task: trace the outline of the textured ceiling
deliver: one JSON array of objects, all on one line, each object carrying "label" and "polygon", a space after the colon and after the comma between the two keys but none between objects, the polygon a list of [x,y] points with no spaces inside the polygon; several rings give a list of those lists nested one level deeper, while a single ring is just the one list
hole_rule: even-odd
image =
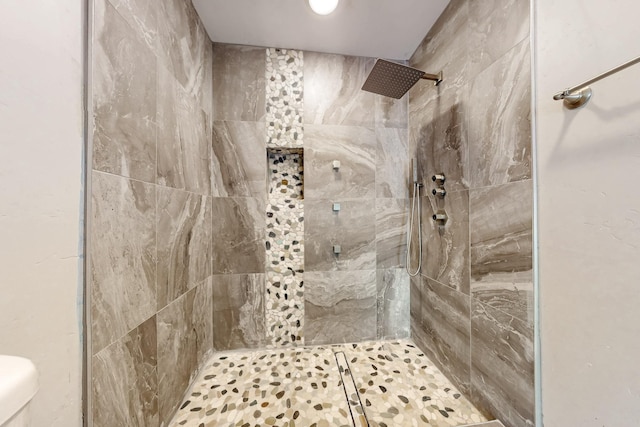
[{"label": "textured ceiling", "polygon": [[210,37],[214,42],[285,48],[402,60],[409,58],[447,5],[450,0],[341,0],[336,10],[328,16],[320,16],[313,13],[306,0],[192,0],[204,24]]}]

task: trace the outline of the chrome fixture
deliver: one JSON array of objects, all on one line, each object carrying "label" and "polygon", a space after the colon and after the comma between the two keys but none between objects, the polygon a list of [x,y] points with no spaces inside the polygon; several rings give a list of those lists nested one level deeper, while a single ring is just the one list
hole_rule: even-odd
[{"label": "chrome fixture", "polygon": [[564,90],[555,94],[553,97],[554,100],[563,100],[564,107],[570,109],[576,109],[588,103],[592,96],[592,91],[590,85],[614,74],[635,64],[640,63],[640,56],[599,75],[583,83]]},{"label": "chrome fixture", "polygon": [[333,169],[337,171],[341,166],[341,162],[338,160],[334,160],[332,163],[332,165]]},{"label": "chrome fixture", "polygon": [[333,248],[333,252],[335,255],[339,255],[341,252],[341,246],[339,245],[334,245]]},{"label": "chrome fixture", "polygon": [[333,204],[332,208],[334,212],[338,212],[340,211],[341,207],[340,203],[333,203]]},{"label": "chrome fixture", "polygon": [[437,222],[441,224],[439,225],[444,225],[448,220],[448,215],[443,211],[438,211],[437,213],[432,216],[432,219]]},{"label": "chrome fixture", "polygon": [[[422,223],[421,212],[420,189],[423,185],[418,180],[417,163],[415,159],[412,159],[413,179],[413,193],[410,218],[409,227],[409,232],[407,236],[405,267],[407,272],[411,277],[415,277],[421,271],[422,261]],[[417,201],[418,240],[419,254],[418,266],[414,273],[411,270],[411,247],[416,206],[416,199]]]},{"label": "chrome fixture", "polygon": [[432,176],[432,181],[437,183],[444,184],[446,178],[443,172]]},{"label": "chrome fixture", "polygon": [[432,194],[440,198],[444,198],[445,197],[447,193],[444,187],[439,187],[437,188],[432,190]]},{"label": "chrome fixture", "polygon": [[363,90],[398,99],[402,98],[410,88],[411,89],[420,79],[433,80],[437,86],[442,82],[443,76],[442,72],[435,74],[429,74],[417,69],[401,64],[381,59],[378,59],[362,87]]}]

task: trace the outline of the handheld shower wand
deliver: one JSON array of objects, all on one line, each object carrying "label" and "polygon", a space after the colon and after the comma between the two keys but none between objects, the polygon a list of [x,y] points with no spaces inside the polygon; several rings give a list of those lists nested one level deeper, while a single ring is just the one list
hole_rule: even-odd
[{"label": "handheld shower wand", "polygon": [[[417,163],[415,159],[412,159],[413,179],[413,193],[409,228],[409,232],[407,238],[407,244],[405,268],[407,272],[411,277],[415,277],[420,273],[422,264],[422,229],[421,212],[420,189],[423,185],[418,180]],[[416,200],[417,198],[418,235],[419,257],[418,266],[415,272],[411,272],[411,247],[413,231],[414,217],[416,209]]]}]

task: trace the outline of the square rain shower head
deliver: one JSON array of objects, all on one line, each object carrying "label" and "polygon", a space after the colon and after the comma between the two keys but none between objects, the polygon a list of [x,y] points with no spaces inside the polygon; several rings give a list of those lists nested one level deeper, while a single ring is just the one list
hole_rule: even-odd
[{"label": "square rain shower head", "polygon": [[405,95],[408,90],[420,80],[424,78],[436,81],[437,85],[442,79],[441,75],[431,75],[417,69],[404,65],[382,59],[378,59],[370,73],[361,90],[363,90],[398,99]]}]

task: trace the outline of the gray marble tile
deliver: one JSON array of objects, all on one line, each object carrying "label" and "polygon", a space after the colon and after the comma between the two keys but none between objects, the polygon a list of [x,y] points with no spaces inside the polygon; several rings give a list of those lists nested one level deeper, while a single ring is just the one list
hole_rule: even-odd
[{"label": "gray marble tile", "polygon": [[200,107],[207,115],[209,121],[213,120],[213,77],[213,43],[207,42],[204,51],[202,89],[193,95],[200,100]]},{"label": "gray marble tile", "polygon": [[528,180],[499,186],[470,191],[471,269],[471,290],[474,297],[491,306],[499,309],[529,323],[533,323],[533,294],[532,247],[533,183]]},{"label": "gray marble tile", "polygon": [[213,198],[213,274],[263,273],[265,265],[265,223],[266,209],[263,200],[252,198]]},{"label": "gray marble tile", "polygon": [[[327,199],[313,200],[305,199],[305,271],[362,270],[376,270],[376,216],[374,200],[351,200],[339,199],[331,200]],[[333,251],[333,245],[339,245],[342,252],[336,256]],[[333,212],[333,203],[340,203],[340,212]]]},{"label": "gray marble tile", "polygon": [[[422,199],[423,261],[423,274],[463,293],[469,294],[470,284],[469,241],[469,195],[467,190],[447,194],[443,200],[430,194]],[[444,226],[434,221],[431,217],[438,212],[446,212],[448,220]]]},{"label": "gray marble tile", "polygon": [[305,341],[307,345],[342,343],[356,342],[375,339],[376,335],[376,293],[376,270],[364,271],[332,272],[305,272]]},{"label": "gray marble tile", "polygon": [[375,95],[375,121],[376,127],[391,128],[397,128],[406,129],[408,124],[408,95],[400,99],[396,99],[379,95]]},{"label": "gray marble tile", "polygon": [[410,180],[412,179],[410,172],[410,164],[408,156],[408,132],[406,128],[376,128],[376,173],[375,177],[376,183],[376,197],[381,198],[405,198],[409,197],[408,189]]},{"label": "gray marble tile", "polygon": [[409,91],[410,111],[415,100],[420,99],[420,103],[425,104],[434,99],[442,92],[452,88],[458,90],[468,83],[480,70],[479,58],[481,55],[482,41],[472,30],[469,24],[471,20],[469,0],[453,0],[448,5],[412,56],[409,62],[410,66],[417,68],[429,73],[443,72],[444,80],[438,87],[434,87],[433,83],[428,81],[420,82]]},{"label": "gray marble tile", "polygon": [[470,388],[470,368],[471,346],[470,297],[433,280],[423,277],[422,309],[422,328],[428,337],[427,346],[423,349],[428,356],[462,392],[468,392]]},{"label": "gray marble tile", "polygon": [[513,47],[529,36],[530,22],[530,1],[522,0],[486,0],[481,2],[473,1],[468,1],[469,9],[469,26],[474,38],[481,41],[478,59],[480,69],[483,70],[500,58]]},{"label": "gray marble tile", "polygon": [[149,182],[155,182],[156,153],[156,58],[140,35],[135,32],[107,0],[96,0],[94,13],[93,78],[93,168],[98,170]]},{"label": "gray marble tile", "polygon": [[92,353],[96,353],[137,326],[156,312],[156,202],[154,185],[94,171],[92,175],[91,262],[91,281]]},{"label": "gray marble tile", "polygon": [[213,163],[212,186],[214,196],[251,197],[266,198],[266,193],[267,166],[265,138],[265,124],[260,122],[220,121],[214,121],[213,128]]},{"label": "gray marble tile", "polygon": [[[376,158],[376,135],[373,129],[362,127],[344,126],[309,125],[305,129],[305,158],[304,162],[305,170],[305,197],[314,199],[325,198],[375,198]],[[340,168],[336,170],[332,167],[334,159],[340,161]]]},{"label": "gray marble tile", "polygon": [[527,38],[481,73],[473,82],[468,93],[469,114],[468,119],[468,140],[474,142],[469,145],[469,167],[470,185],[475,188],[522,180],[531,178],[531,122],[530,118],[531,106],[530,51]]},{"label": "gray marble tile", "polygon": [[444,80],[436,91],[428,81],[414,86],[410,93],[410,97],[424,97],[426,101],[437,96],[438,92],[453,88],[460,89],[474,79],[479,73],[505,54],[509,50],[529,35],[529,2],[520,0],[493,0],[483,1],[453,0],[449,4],[411,58],[409,65],[433,73],[443,70]]},{"label": "gray marble tile", "polygon": [[468,188],[468,148],[466,124],[467,109],[461,93],[455,90],[448,90],[441,93],[439,97],[425,104],[412,100],[409,131],[411,142],[411,148],[409,156],[417,161],[418,169],[418,178],[430,193],[433,183],[431,179],[434,174],[444,173],[446,177],[445,186],[448,192],[464,190]]},{"label": "gray marble tile", "polygon": [[471,381],[473,389],[471,399],[480,410],[499,419],[508,426],[519,427],[532,427],[534,423],[534,356],[533,327],[499,310],[490,307],[473,299],[472,304],[472,358]]},{"label": "gray marble tile", "polygon": [[411,327],[413,336],[414,327],[417,326],[421,331],[422,319],[422,304],[421,304],[423,297],[422,295],[425,288],[422,284],[422,275],[417,275],[409,278],[410,296],[410,302],[409,306]]},{"label": "gray marble tile", "polygon": [[376,95],[360,90],[375,61],[373,58],[347,56],[310,52],[305,52],[304,69],[304,116],[305,124],[324,124],[362,126],[374,127],[376,120]]},{"label": "gray marble tile", "polygon": [[156,52],[157,36],[157,8],[154,0],[107,0],[133,29],[146,43],[150,50]]},{"label": "gray marble tile", "polygon": [[205,69],[207,50],[211,48],[211,42],[191,2],[182,0],[163,0],[156,2],[158,21],[158,64],[168,70],[175,78],[189,95],[195,97],[202,92],[204,80],[208,74]]},{"label": "gray marble tile", "polygon": [[187,93],[165,68],[159,67],[158,74],[158,149],[157,182],[162,185],[207,195],[211,194],[211,150],[210,133],[208,119],[205,112],[199,108],[199,101]]},{"label": "gray marble tile", "polygon": [[377,339],[384,339],[382,340],[408,338],[410,335],[410,293],[409,276],[404,268],[377,270]]},{"label": "gray marble tile", "polygon": [[159,426],[157,389],[158,391],[157,369],[156,319],[154,315],[136,328],[92,357],[92,373],[91,384],[93,425],[99,427],[124,426],[128,425],[151,426]]},{"label": "gray marble tile", "polygon": [[406,248],[409,201],[408,199],[376,199],[376,257],[378,269],[395,268],[404,268],[406,257]]},{"label": "gray marble tile", "polygon": [[247,348],[259,348],[264,346],[266,338],[265,325],[265,274],[244,274],[240,275],[213,275],[213,313],[214,335],[214,348],[218,351]]},{"label": "gray marble tile", "polygon": [[213,69],[214,119],[230,121],[263,121],[265,116],[265,94],[266,52],[264,48],[218,44],[214,44]]},{"label": "gray marble tile", "polygon": [[206,279],[211,275],[212,243],[212,198],[169,188],[157,187],[157,297],[158,309],[162,309],[169,303]]},{"label": "gray marble tile", "polygon": [[211,281],[207,280],[171,303],[157,314],[158,352],[158,398],[160,419],[161,425],[167,425],[171,419],[189,385],[194,378],[198,370],[207,360],[213,350],[212,299]]}]

